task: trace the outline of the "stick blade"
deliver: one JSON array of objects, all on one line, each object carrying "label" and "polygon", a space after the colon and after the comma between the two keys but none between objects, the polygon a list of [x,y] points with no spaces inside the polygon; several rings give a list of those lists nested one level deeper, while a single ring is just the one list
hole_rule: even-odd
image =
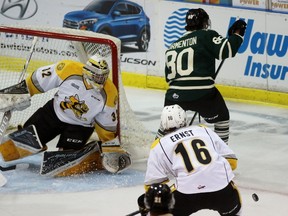
[{"label": "stick blade", "polygon": [[0,187],[2,187],[7,183],[7,179],[6,178],[1,172],[0,170]]}]

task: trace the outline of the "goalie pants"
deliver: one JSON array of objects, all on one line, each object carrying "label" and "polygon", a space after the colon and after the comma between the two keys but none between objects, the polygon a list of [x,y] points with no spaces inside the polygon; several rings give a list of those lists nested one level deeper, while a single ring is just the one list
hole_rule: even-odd
[{"label": "goalie pants", "polygon": [[57,146],[58,148],[79,150],[84,146],[94,131],[94,127],[86,127],[78,125],[74,125],[65,123],[59,120],[54,110],[53,105],[53,99],[48,101],[44,106],[40,108],[25,122],[24,127],[26,127],[29,125],[35,125],[40,140],[44,147],[49,141],[50,141],[60,134],[59,139]]},{"label": "goalie pants", "polygon": [[237,188],[232,181],[224,189],[214,192],[203,193],[193,194],[183,194],[178,191],[174,191],[175,205],[172,213],[175,216],[187,216],[200,210],[207,209],[213,210],[217,211],[220,215],[231,216],[241,215],[241,198]]}]

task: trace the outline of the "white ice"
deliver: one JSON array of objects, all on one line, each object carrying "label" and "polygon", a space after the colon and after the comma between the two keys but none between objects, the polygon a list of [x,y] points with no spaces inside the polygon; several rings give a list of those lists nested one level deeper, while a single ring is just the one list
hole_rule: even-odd
[{"label": "white ice", "polygon": [[[41,159],[41,155],[35,155],[23,162],[30,162],[30,167],[27,169],[3,172],[9,182],[0,189],[0,216],[77,216],[81,215],[90,216],[123,216],[138,210],[136,198],[143,193],[143,183],[145,168],[145,161],[135,161],[131,169],[116,176],[103,171],[71,178],[63,178],[53,179],[39,175],[39,168]],[[235,182],[239,187],[242,196],[244,216],[288,216],[288,185],[287,181],[288,153],[287,139],[288,131],[288,109],[260,104],[252,104],[245,102],[226,100],[231,116],[231,132],[229,144],[238,156],[238,168],[235,173],[236,175]],[[128,100],[138,119],[153,132],[157,131],[164,99],[164,91],[156,90],[125,87]],[[218,213],[207,210],[203,210],[193,215],[204,216],[214,216]],[[258,202],[253,201],[252,196],[254,192],[260,197]]]}]

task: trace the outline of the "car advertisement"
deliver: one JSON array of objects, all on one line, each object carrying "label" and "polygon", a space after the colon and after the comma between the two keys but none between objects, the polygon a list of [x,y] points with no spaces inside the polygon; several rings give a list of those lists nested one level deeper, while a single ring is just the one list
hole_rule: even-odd
[{"label": "car advertisement", "polygon": [[237,19],[244,19],[248,24],[243,44],[236,57],[226,61],[217,78],[217,83],[227,85],[255,88],[276,91],[288,92],[288,73],[287,57],[288,43],[287,14],[279,13],[267,13],[263,11],[234,8],[225,8],[213,5],[196,3],[185,1],[137,0],[130,1],[126,0],[84,0],[80,1],[76,0],[63,1],[55,0],[31,0],[13,1],[5,0],[1,3],[0,24],[11,25],[24,25],[51,26],[80,29],[87,31],[99,32],[117,37],[122,41],[121,53],[121,70],[125,72],[155,77],[164,77],[165,54],[166,48],[185,33],[185,17],[188,9],[201,7],[206,10],[210,17],[212,24],[212,29],[225,36],[230,25]]}]

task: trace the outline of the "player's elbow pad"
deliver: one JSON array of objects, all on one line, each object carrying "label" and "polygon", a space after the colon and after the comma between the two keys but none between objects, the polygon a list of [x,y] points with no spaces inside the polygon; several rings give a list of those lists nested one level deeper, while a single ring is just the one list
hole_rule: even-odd
[{"label": "player's elbow pad", "polygon": [[226,158],[230,165],[232,170],[235,170],[236,169],[238,164],[238,160],[234,158]]}]

